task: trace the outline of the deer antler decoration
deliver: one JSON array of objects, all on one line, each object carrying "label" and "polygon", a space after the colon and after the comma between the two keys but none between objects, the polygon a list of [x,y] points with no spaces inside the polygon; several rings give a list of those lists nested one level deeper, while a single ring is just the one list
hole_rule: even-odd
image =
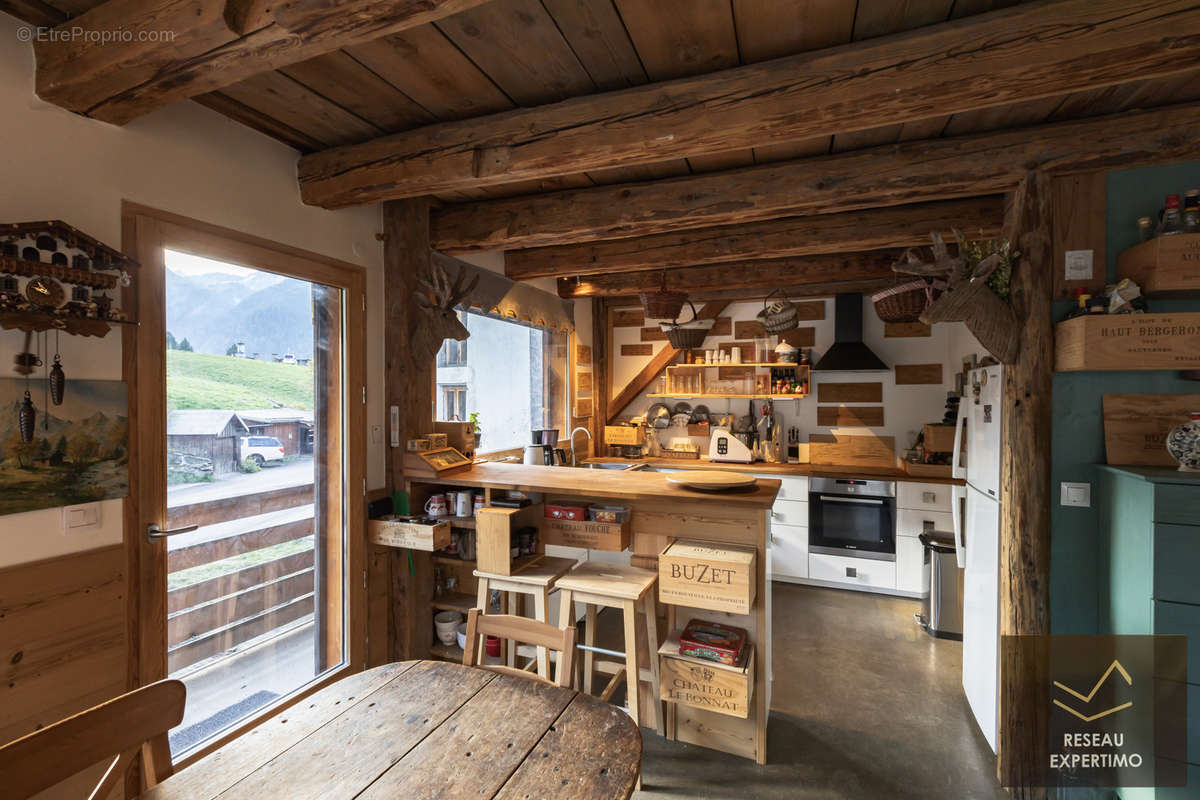
[{"label": "deer antler decoration", "polygon": [[480,278],[478,273],[468,281],[466,266],[460,263],[457,276],[452,283],[446,271],[435,259],[431,257],[429,277],[418,277],[417,282],[421,289],[413,293],[414,301],[425,310],[423,317],[413,316],[410,338],[413,358],[430,360],[434,357],[443,340],[449,338],[461,341],[467,339],[470,333],[460,320],[454,307],[463,304],[478,285]]}]

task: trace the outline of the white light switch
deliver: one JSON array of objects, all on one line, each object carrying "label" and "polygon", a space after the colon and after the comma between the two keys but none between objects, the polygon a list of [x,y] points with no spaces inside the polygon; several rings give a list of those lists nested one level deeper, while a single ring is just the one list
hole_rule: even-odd
[{"label": "white light switch", "polygon": [[82,505],[63,507],[63,529],[65,534],[71,535],[83,533],[99,528],[101,521],[101,506],[96,502]]},{"label": "white light switch", "polygon": [[1090,483],[1082,483],[1062,482],[1061,485],[1060,505],[1068,507],[1082,507],[1086,508],[1091,506],[1091,487]]}]

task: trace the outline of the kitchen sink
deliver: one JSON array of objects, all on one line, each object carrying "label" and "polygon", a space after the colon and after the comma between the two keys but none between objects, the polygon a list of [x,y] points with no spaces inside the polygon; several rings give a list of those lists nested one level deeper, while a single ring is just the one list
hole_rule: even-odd
[{"label": "kitchen sink", "polygon": [[628,471],[634,471],[644,469],[649,465],[643,462],[633,462],[631,463],[593,463],[579,466],[580,468]]}]

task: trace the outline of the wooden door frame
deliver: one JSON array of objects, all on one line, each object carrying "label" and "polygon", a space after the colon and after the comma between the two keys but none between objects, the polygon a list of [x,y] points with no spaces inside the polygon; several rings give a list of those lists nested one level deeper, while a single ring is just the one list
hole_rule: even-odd
[{"label": "wooden door frame", "polygon": [[[166,677],[166,548],[162,541],[150,544],[143,535],[148,523],[166,525],[165,508],[151,508],[156,493],[165,496],[165,487],[140,476],[137,464],[165,464],[166,414],[160,387],[165,378],[165,321],[160,317],[166,290],[160,252],[167,247],[341,288],[347,293],[343,309],[344,324],[345,448],[346,542],[344,574],[346,662],[250,721],[234,727],[178,763],[184,767],[330,683],[366,667],[366,587],[365,476],[366,453],[365,374],[365,270],[360,266],[240,232],[127,201],[122,202],[122,250],[143,265],[134,278],[134,285],[122,290],[122,307],[141,325],[123,327],[122,371],[129,390],[130,455],[129,494],[124,507],[124,539],[128,560],[128,688],[133,689]],[[148,291],[156,298],[155,308],[139,308],[139,294]],[[154,479],[165,482],[165,474]]]}]

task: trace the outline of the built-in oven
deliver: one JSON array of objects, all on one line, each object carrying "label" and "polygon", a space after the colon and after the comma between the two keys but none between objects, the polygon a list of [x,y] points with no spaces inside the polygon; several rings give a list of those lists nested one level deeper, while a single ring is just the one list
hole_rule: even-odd
[{"label": "built-in oven", "polygon": [[890,561],[895,561],[895,499],[896,487],[895,482],[853,479],[815,478],[810,479],[809,514],[809,552]]}]

